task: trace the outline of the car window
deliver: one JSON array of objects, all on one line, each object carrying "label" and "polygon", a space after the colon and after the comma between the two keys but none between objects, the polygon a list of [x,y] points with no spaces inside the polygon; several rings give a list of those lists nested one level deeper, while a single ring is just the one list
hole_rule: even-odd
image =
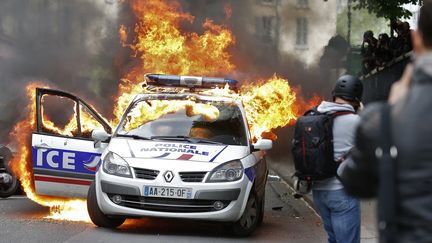
[{"label": "car window", "polygon": [[77,97],[68,93],[62,91],[40,88],[36,88],[36,120],[37,132],[42,133],[70,137],[90,139],[92,131],[95,129],[104,129],[109,135],[112,131],[107,121],[96,112],[93,108]]},{"label": "car window", "polygon": [[131,108],[127,112],[125,118],[120,124],[117,134],[130,135],[135,135],[148,138],[164,136],[179,137],[187,137],[207,140],[229,145],[239,145],[246,146],[247,142],[244,122],[240,109],[235,103],[225,102],[219,102],[180,100],[144,100],[138,102]]},{"label": "car window", "polygon": [[75,101],[59,96],[47,95],[43,95],[41,102],[42,124],[42,131],[45,132],[60,135],[73,137],[78,134],[77,119],[75,111],[76,103]]}]

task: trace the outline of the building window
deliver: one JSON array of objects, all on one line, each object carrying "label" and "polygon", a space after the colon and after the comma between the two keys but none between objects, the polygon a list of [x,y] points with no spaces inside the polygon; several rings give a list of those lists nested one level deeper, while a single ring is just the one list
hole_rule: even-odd
[{"label": "building window", "polygon": [[306,17],[298,17],[297,19],[296,46],[298,48],[307,48],[308,42],[308,21]]},{"label": "building window", "polygon": [[256,20],[256,32],[258,36],[260,39],[268,44],[270,44],[274,41],[275,35],[275,26],[276,18],[273,16],[263,16],[261,17],[257,17]]},{"label": "building window", "polygon": [[308,0],[297,0],[297,7],[302,8],[308,8],[309,6]]},{"label": "building window", "polygon": [[262,4],[267,5],[274,5],[280,0],[260,0]]}]

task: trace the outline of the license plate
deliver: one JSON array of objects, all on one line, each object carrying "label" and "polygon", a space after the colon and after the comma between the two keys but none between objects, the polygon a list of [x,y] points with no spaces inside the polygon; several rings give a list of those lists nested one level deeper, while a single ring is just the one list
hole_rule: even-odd
[{"label": "license plate", "polygon": [[192,197],[192,189],[190,188],[183,188],[169,187],[149,186],[144,186],[144,196],[151,197],[173,198],[186,199],[191,199]]}]

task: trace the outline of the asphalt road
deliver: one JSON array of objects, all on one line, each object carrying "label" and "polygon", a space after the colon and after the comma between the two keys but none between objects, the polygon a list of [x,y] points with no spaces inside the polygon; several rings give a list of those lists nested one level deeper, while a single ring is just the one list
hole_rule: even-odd
[{"label": "asphalt road", "polygon": [[207,222],[163,219],[151,218],[128,220],[120,228],[115,230],[99,228],[90,223],[61,221],[43,218],[48,215],[48,209],[38,205],[23,196],[15,196],[8,199],[0,199],[0,242],[77,242],[81,243],[88,242],[96,243],[119,242],[129,243],[134,242],[185,242],[189,243],[194,242],[278,242],[305,243],[326,242],[326,238],[318,216],[314,212],[304,201],[292,197],[293,192],[284,181],[269,181],[266,190],[266,208],[264,222],[256,231],[253,236],[246,238],[234,238],[227,233],[221,224]]}]

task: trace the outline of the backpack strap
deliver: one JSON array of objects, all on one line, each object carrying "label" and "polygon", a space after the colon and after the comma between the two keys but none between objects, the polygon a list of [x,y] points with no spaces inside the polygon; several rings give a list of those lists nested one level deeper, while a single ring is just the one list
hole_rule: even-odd
[{"label": "backpack strap", "polygon": [[339,116],[347,115],[352,114],[356,114],[356,112],[352,111],[339,111],[332,113],[323,113],[318,111],[318,106],[315,107],[305,112],[304,115],[310,115],[312,113],[323,114],[327,114],[331,116],[332,116],[333,119]]},{"label": "backpack strap", "polygon": [[351,111],[339,111],[331,114],[333,118],[335,118],[339,116],[347,115],[352,114],[356,114],[355,112]]},{"label": "backpack strap", "polygon": [[378,160],[379,181],[378,194],[378,226],[380,233],[380,242],[385,243],[395,242],[395,237],[397,232],[396,215],[396,169],[397,149],[393,142],[391,116],[391,109],[390,105],[386,104],[382,107],[381,116],[381,134],[379,143],[380,147],[376,147],[375,154]]}]

